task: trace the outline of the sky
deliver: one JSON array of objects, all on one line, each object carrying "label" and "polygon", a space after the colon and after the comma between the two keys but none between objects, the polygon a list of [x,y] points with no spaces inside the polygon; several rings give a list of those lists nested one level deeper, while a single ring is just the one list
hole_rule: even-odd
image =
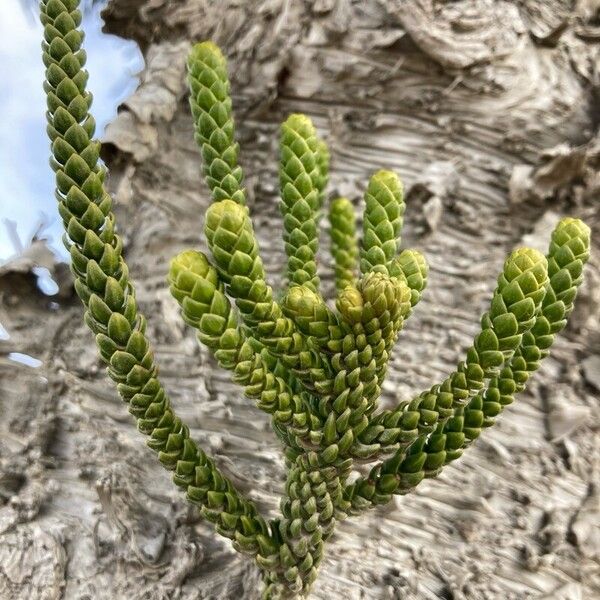
[{"label": "sky", "polygon": [[[45,129],[45,98],[43,90],[44,68],[41,55],[42,28],[37,16],[38,0],[0,0],[0,71],[4,85],[0,92],[0,264],[20,249],[14,245],[27,246],[35,232],[42,228],[42,237],[49,239],[49,247],[62,258],[67,258],[60,239],[63,229],[56,210],[53,174],[48,164],[49,144]],[[84,46],[88,56],[87,68],[90,74],[88,86],[94,97],[92,111],[97,123],[96,136],[101,139],[105,126],[115,117],[117,108],[136,88],[139,82],[137,76],[143,68],[143,57],[135,42],[102,33],[100,13],[104,2],[81,1],[84,16],[82,25],[86,35]],[[14,229],[9,222],[15,223],[18,240],[9,232]]]}]

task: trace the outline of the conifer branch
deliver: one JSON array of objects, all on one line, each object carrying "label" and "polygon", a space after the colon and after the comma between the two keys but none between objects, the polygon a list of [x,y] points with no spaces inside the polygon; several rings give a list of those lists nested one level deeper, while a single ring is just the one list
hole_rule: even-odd
[{"label": "conifer branch", "polygon": [[280,208],[283,216],[285,249],[288,257],[287,276],[290,285],[305,285],[314,291],[318,291],[319,281],[317,274],[316,255],[318,248],[318,236],[316,220],[321,201],[321,196],[327,176],[322,172],[326,165],[318,163],[319,143],[312,122],[305,115],[293,114],[281,126],[280,156],[280,183],[281,197]]},{"label": "conifer branch", "polygon": [[70,254],[76,290],[85,307],[84,320],[95,336],[100,355],[108,366],[107,371],[137,422],[138,429],[149,438],[147,442],[165,468],[172,471],[175,484],[184,490],[189,501],[199,506],[203,517],[214,523],[217,531],[232,540],[238,550],[255,556],[277,552],[277,546],[268,526],[253,504],[241,494],[191,438],[188,428],[173,411],[170,401],[158,378],[158,371],[149,342],[145,334],[146,320],[136,307],[135,292],[122,252],[122,241],[116,233],[111,199],[104,187],[106,171],[99,161],[100,144],[93,139],[95,124],[90,112],[92,96],[86,89],[88,75],[84,68],[86,56],[82,47],[81,14],[78,8],[79,0],[43,0],[40,5],[41,21],[44,28],[43,58],[46,69],[45,91],[48,103],[47,121],[52,150],[51,166],[56,176],[58,208],[65,230],[64,242]]},{"label": "conifer branch", "polygon": [[355,283],[358,258],[358,246],[356,236],[355,213],[352,205],[347,198],[337,198],[331,202],[329,213],[331,244],[331,250],[335,263],[335,279],[336,289],[340,292]]},{"label": "conifer branch", "polygon": [[370,179],[365,195],[365,207],[363,223],[363,236],[360,254],[360,267],[363,274],[375,270],[387,274],[391,274],[392,266],[398,251],[405,207],[403,196],[403,187],[397,175],[390,171],[381,170],[374,174]]}]

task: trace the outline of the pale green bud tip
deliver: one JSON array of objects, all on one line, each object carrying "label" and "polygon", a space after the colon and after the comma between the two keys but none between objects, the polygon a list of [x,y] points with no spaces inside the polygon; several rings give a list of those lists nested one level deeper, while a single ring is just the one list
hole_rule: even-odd
[{"label": "pale green bud tip", "polygon": [[370,297],[376,294],[384,294],[393,289],[393,284],[392,280],[388,275],[381,272],[375,272],[377,271],[366,274],[360,281],[359,286],[361,288],[364,297]]},{"label": "pale green bud tip", "polygon": [[375,186],[376,187],[382,185],[386,187],[395,194],[402,194],[403,190],[403,184],[397,174],[389,170],[380,170],[373,174],[369,182],[369,187]]},{"label": "pale green bud tip", "polygon": [[205,276],[211,268],[207,258],[203,253],[193,250],[187,250],[182,252],[172,259],[170,263],[170,272],[188,270],[201,276]]},{"label": "pale green bud tip", "polygon": [[283,129],[291,129],[298,133],[301,137],[306,138],[312,137],[316,135],[316,131],[314,125],[309,117],[300,113],[295,113],[288,116],[282,126]]},{"label": "pale green bud tip", "polygon": [[350,323],[356,323],[360,322],[364,305],[363,296],[359,290],[352,286],[347,286],[339,295],[336,304],[341,315]]},{"label": "pale green bud tip", "polygon": [[416,250],[406,249],[401,252],[399,256],[395,259],[393,267],[394,275],[398,270],[404,275],[410,288],[420,292],[425,288],[429,271],[429,266],[423,254]]},{"label": "pale green bud tip", "polygon": [[351,202],[347,198],[343,197],[335,198],[331,203],[330,208],[330,212],[333,214],[337,213],[342,214],[353,214],[353,207]]},{"label": "pale green bud tip", "polygon": [[372,272],[365,275],[360,282],[358,287],[362,292],[363,302],[372,306],[376,313],[385,310],[390,309],[399,304],[409,302],[410,298],[410,290],[404,280],[389,276],[379,272]]},{"label": "pale green bud tip", "polygon": [[[548,280],[548,263],[543,254],[533,248],[519,248],[511,253],[505,263],[503,272],[499,279],[499,286],[505,299],[510,303],[522,296],[529,296],[537,303],[543,297]],[[516,289],[520,291],[515,295],[514,293]]]},{"label": "pale green bud tip", "polygon": [[580,219],[570,217],[562,218],[555,228],[552,235],[553,241],[561,245],[570,239],[576,237],[582,240],[587,248],[589,247],[591,234],[590,228]]},{"label": "pale green bud tip", "polygon": [[79,0],[62,0],[62,2],[54,2],[51,0],[43,0],[40,4],[40,8],[51,13],[50,16],[56,16],[64,12],[69,12],[73,11],[77,9],[79,4]]},{"label": "pale green bud tip", "polygon": [[180,304],[186,313],[190,307],[188,298],[205,303],[210,302],[219,284],[217,271],[209,262],[203,253],[192,250],[186,250],[171,260],[168,278],[171,294]]},{"label": "pale green bud tip", "polygon": [[204,62],[211,61],[217,61],[221,63],[225,63],[225,59],[219,47],[213,41],[205,41],[194,44],[191,50],[189,57],[190,61],[195,60],[200,60]]},{"label": "pale green bud tip", "polygon": [[170,263],[169,278],[171,282],[175,282],[180,281],[183,273],[185,273],[185,279],[192,277],[201,278],[207,280],[215,286],[218,284],[218,277],[216,269],[210,264],[207,258],[203,253],[193,250],[187,250],[182,252],[172,259]]},{"label": "pale green bud tip", "polygon": [[316,307],[320,305],[322,301],[319,295],[309,288],[305,286],[293,286],[287,292],[282,301],[282,309],[287,316],[312,316]]},{"label": "pale green bud tip", "polygon": [[209,229],[215,230],[221,224],[226,222],[228,230],[238,230],[243,226],[247,218],[247,209],[243,206],[229,199],[226,199],[212,204],[208,209],[206,215],[206,224]]},{"label": "pale green bud tip", "polygon": [[512,280],[524,271],[533,270],[543,270],[547,269],[547,261],[544,255],[537,250],[532,248],[523,247],[515,250],[510,254],[505,263],[504,270],[508,280]]},{"label": "pale green bud tip", "polygon": [[429,267],[426,259],[424,255],[420,252],[416,250],[406,250],[401,253],[401,255],[410,256],[414,262],[417,266],[420,272],[423,277],[427,277],[429,272]]}]

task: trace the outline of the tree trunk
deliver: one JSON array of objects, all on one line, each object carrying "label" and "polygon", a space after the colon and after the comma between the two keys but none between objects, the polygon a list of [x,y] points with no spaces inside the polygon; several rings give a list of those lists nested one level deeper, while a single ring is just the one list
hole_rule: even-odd
[{"label": "tree trunk", "polygon": [[[600,152],[600,5],[594,0],[480,0],[438,1],[260,0],[214,3],[202,0],[111,0],[105,12],[108,31],[137,40],[147,59],[141,85],[106,131],[104,153],[129,264],[164,381],[193,435],[242,490],[246,490],[266,512],[274,514],[284,480],[280,448],[267,420],[211,360],[182,321],[164,283],[170,257],[188,247],[207,250],[201,227],[210,196],[201,180],[199,154],[193,139],[184,75],[186,54],[192,41],[213,38],[229,58],[234,107],[251,211],[273,286],[280,287],[283,262],[282,226],[277,205],[277,125],[291,112],[307,112],[329,143],[332,156],[330,195],[347,195],[360,210],[368,176],[379,168],[392,168],[402,177],[408,194],[403,244],[423,251],[431,266],[429,288],[401,336],[383,392],[388,403],[403,399],[443,378],[469,347],[507,252],[521,243],[545,250],[552,227],[563,214],[579,216],[594,228],[596,247],[570,325],[526,392],[462,459],[392,504],[339,525],[311,597],[315,599],[439,598],[587,599],[600,596],[600,439],[598,433],[600,378],[600,211],[598,207]],[[234,552],[188,505],[143,442],[104,371],[63,267],[50,264],[62,290],[51,302],[37,290],[30,268],[45,252],[39,245],[33,255],[0,269],[0,320],[12,337],[0,344],[0,598],[19,599],[250,599],[259,596],[259,578],[251,562]],[[322,236],[321,267],[326,291],[333,296],[327,240]],[[43,361],[40,367],[20,366],[7,356],[18,351]]]}]

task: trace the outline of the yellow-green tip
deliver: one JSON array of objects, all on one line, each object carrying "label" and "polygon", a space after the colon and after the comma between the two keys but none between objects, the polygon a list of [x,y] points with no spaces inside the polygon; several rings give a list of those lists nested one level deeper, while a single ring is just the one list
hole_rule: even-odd
[{"label": "yellow-green tip", "polygon": [[183,305],[184,299],[189,296],[194,296],[196,300],[210,300],[219,283],[217,271],[209,262],[207,258],[203,253],[193,250],[186,250],[174,257],[170,262],[168,278],[171,293],[178,302]]},{"label": "yellow-green tip", "polygon": [[323,302],[319,295],[306,286],[292,286],[285,295],[282,301],[282,307],[287,316],[294,316],[298,315],[305,316],[312,316],[316,307]]},{"label": "yellow-green tip", "polygon": [[227,228],[231,230],[238,230],[243,227],[247,218],[247,210],[245,206],[241,205],[230,199],[226,199],[213,203],[208,209],[206,215],[206,228],[215,230],[220,223],[226,223]]},{"label": "yellow-green tip", "polygon": [[553,237],[567,233],[571,238],[576,236],[583,240],[588,246],[590,242],[591,232],[590,227],[580,219],[571,217],[565,217],[559,221],[553,233]]},{"label": "yellow-green tip", "polygon": [[403,190],[403,186],[402,182],[396,173],[390,170],[381,169],[374,173],[371,177],[369,182],[369,186],[374,185],[383,185],[391,190],[392,192],[396,192],[402,194]]},{"label": "yellow-green tip", "polygon": [[212,56],[220,60],[224,61],[225,59],[223,54],[219,46],[210,40],[199,42],[194,44],[190,52],[190,56],[193,57],[203,58],[208,56]]},{"label": "yellow-green tip", "polygon": [[514,250],[506,260],[503,271],[499,279],[499,286],[502,290],[503,297],[511,304],[525,297],[531,298],[536,306],[540,304],[543,298],[548,281],[548,264],[544,255],[535,249],[525,247]]},{"label": "yellow-green tip", "polygon": [[411,292],[407,284],[401,279],[377,272],[371,272],[363,276],[358,286],[362,293],[364,305],[361,319],[363,323],[374,317],[381,317],[386,311],[391,311],[393,315],[401,314],[406,317],[410,309]]},{"label": "yellow-green tip", "polygon": [[343,197],[339,197],[331,201],[330,208],[330,212],[333,213],[339,212],[340,213],[354,213],[353,205],[347,198]]},{"label": "yellow-green tip", "polygon": [[504,269],[507,274],[512,271],[515,267],[521,272],[528,270],[539,264],[546,268],[547,268],[547,261],[544,255],[539,251],[535,249],[527,247],[520,247],[511,252],[505,263]]},{"label": "yellow-green tip", "polygon": [[346,321],[352,324],[360,322],[364,306],[364,302],[362,294],[356,287],[350,285],[341,291],[337,299],[336,304],[339,312]]},{"label": "yellow-green tip", "polygon": [[314,136],[316,135],[316,131],[311,119],[307,116],[301,113],[294,113],[289,115],[283,124],[283,127],[292,129],[298,133],[304,138]]},{"label": "yellow-green tip", "polygon": [[203,278],[210,277],[211,270],[214,271],[207,258],[203,253],[195,250],[185,250],[173,258],[170,262],[170,274],[176,274],[184,270],[189,271]]}]

